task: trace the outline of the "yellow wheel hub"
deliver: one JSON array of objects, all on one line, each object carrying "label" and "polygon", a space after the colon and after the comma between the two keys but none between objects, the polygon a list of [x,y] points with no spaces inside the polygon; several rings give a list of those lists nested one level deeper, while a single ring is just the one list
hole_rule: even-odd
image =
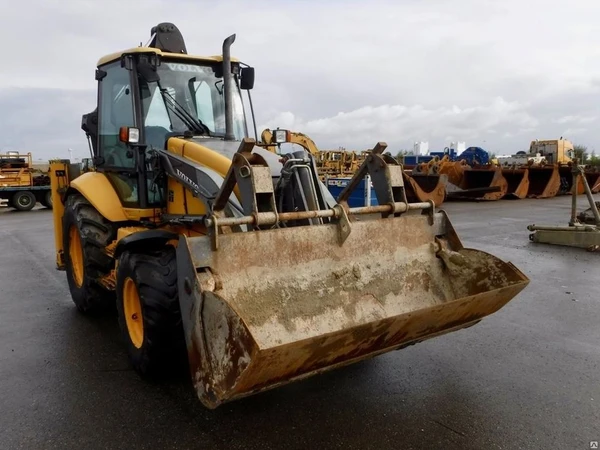
[{"label": "yellow wheel hub", "polygon": [[83,285],[84,269],[83,260],[84,262],[81,240],[79,232],[75,225],[71,225],[69,232],[69,257],[73,273],[73,277],[77,287],[81,287]]},{"label": "yellow wheel hub", "polygon": [[144,334],[142,311],[141,304],[137,287],[132,279],[128,277],[124,282],[123,293],[123,305],[127,328],[130,339],[136,348],[141,348],[143,342]]}]

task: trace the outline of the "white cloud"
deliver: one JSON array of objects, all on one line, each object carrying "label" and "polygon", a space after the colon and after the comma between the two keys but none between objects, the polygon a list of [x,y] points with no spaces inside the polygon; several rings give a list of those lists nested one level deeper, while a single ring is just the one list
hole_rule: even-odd
[{"label": "white cloud", "polygon": [[564,135],[568,136],[573,135],[581,135],[587,131],[587,129],[586,128],[578,127],[580,128],[575,127],[573,128],[569,128],[564,131]]},{"label": "white cloud", "polygon": [[594,116],[569,115],[567,115],[554,120],[555,123],[562,124],[572,123],[583,124],[588,124],[596,121],[598,117]]},{"label": "white cloud", "polygon": [[[232,53],[258,69],[253,99],[258,123],[294,127],[330,145],[364,146],[382,138],[395,145],[422,139],[430,140],[432,147],[443,145],[448,137],[478,145],[483,141],[495,151],[507,152],[534,137],[555,136],[575,128],[582,143],[600,139],[599,127],[587,126],[599,115],[596,97],[600,90],[600,47],[595,44],[600,33],[600,3],[596,0],[574,0],[549,4],[541,0],[466,0],[421,2],[414,0],[329,1],[277,2],[270,0],[208,2],[185,0],[105,0],[100,4],[96,1],[31,0],[4,4],[0,18],[0,39],[5,43],[0,77],[0,146],[25,144],[32,138],[80,147],[87,145],[79,128],[79,116],[93,108],[93,96],[81,94],[86,101],[73,101],[74,94],[58,96],[53,103],[35,104],[41,118],[65,111],[70,116],[62,128],[39,125],[25,137],[1,124],[9,116],[12,123],[30,123],[30,106],[3,103],[9,92],[20,86],[24,101],[33,97],[40,88],[87,92],[95,89],[94,68],[101,55],[147,42],[151,27],[162,21],[173,21],[183,32],[190,53],[219,54],[223,38],[234,32],[238,35]],[[39,152],[55,153],[56,148],[45,146]]]},{"label": "white cloud", "polygon": [[359,149],[370,147],[377,141],[385,141],[391,146],[411,146],[412,142],[422,140],[442,144],[446,140],[487,140],[486,135],[496,134],[496,128],[508,128],[518,131],[512,135],[519,134],[518,130],[535,131],[539,121],[526,111],[526,106],[517,102],[508,102],[501,98],[496,98],[487,105],[463,108],[456,106],[429,109],[419,105],[408,106],[400,105],[382,105],[375,107],[367,106],[348,112],[341,112],[333,116],[314,119],[299,117],[288,111],[280,114],[262,124],[260,128],[285,128],[304,132],[313,138],[319,147],[328,148],[336,148],[340,146]]}]

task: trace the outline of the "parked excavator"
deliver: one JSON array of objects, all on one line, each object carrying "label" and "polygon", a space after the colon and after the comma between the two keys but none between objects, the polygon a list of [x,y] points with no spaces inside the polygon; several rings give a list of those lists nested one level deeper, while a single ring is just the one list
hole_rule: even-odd
[{"label": "parked excavator", "polygon": [[[314,157],[303,149],[284,154],[273,153],[249,137],[246,118],[254,115],[241,101],[254,85],[254,68],[230,56],[235,34],[224,39],[221,56],[196,56],[189,54],[179,29],[169,22],[152,27],[150,43],[102,57],[97,65],[98,102],[94,111],[82,117],[82,127],[91,142],[94,170],[81,173],[81,166],[64,160],[52,162],[51,173],[57,269],[64,270],[73,302],[81,313],[94,314],[116,307],[118,322],[131,364],[142,377],[176,370],[180,355],[188,368],[199,400],[208,408],[301,379],[470,326],[502,308],[525,288],[530,280],[513,265],[485,252],[463,247],[448,215],[429,202],[407,202],[402,166],[384,154],[386,143],[375,144],[346,189],[333,199],[318,177]],[[350,208],[347,203],[348,194],[368,173],[380,205]]]}]

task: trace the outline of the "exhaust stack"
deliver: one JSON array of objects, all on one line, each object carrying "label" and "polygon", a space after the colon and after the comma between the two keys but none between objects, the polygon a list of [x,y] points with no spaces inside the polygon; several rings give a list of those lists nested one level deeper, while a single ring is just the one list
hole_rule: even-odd
[{"label": "exhaust stack", "polygon": [[231,83],[232,83],[231,63],[230,46],[234,43],[236,35],[234,34],[224,40],[222,49],[224,90],[225,96],[225,140],[230,141],[234,140],[235,136],[233,132],[233,100]]}]

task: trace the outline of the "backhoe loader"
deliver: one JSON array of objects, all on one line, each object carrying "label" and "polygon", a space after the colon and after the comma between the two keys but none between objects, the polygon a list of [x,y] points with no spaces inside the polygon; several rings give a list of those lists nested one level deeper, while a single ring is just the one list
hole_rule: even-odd
[{"label": "backhoe loader", "polygon": [[[384,154],[385,142],[376,143],[345,190],[334,199],[318,177],[314,157],[303,149],[282,155],[263,148],[249,134],[242,94],[253,87],[255,69],[230,56],[235,34],[224,40],[221,56],[190,56],[180,31],[171,23],[162,23],[152,28],[150,43],[102,57],[97,64],[98,102],[94,111],[83,116],[82,127],[90,141],[94,170],[82,173],[79,165],[57,160],[51,167],[57,269],[65,271],[73,302],[81,313],[93,314],[114,308],[132,366],[143,378],[175,370],[178,354],[183,356],[199,400],[210,410],[221,404],[472,325],[503,307],[523,290],[530,280],[513,265],[485,252],[463,247],[447,214],[428,202],[407,202],[401,166]],[[349,192],[369,174],[380,205],[350,208],[347,202]]]}]

